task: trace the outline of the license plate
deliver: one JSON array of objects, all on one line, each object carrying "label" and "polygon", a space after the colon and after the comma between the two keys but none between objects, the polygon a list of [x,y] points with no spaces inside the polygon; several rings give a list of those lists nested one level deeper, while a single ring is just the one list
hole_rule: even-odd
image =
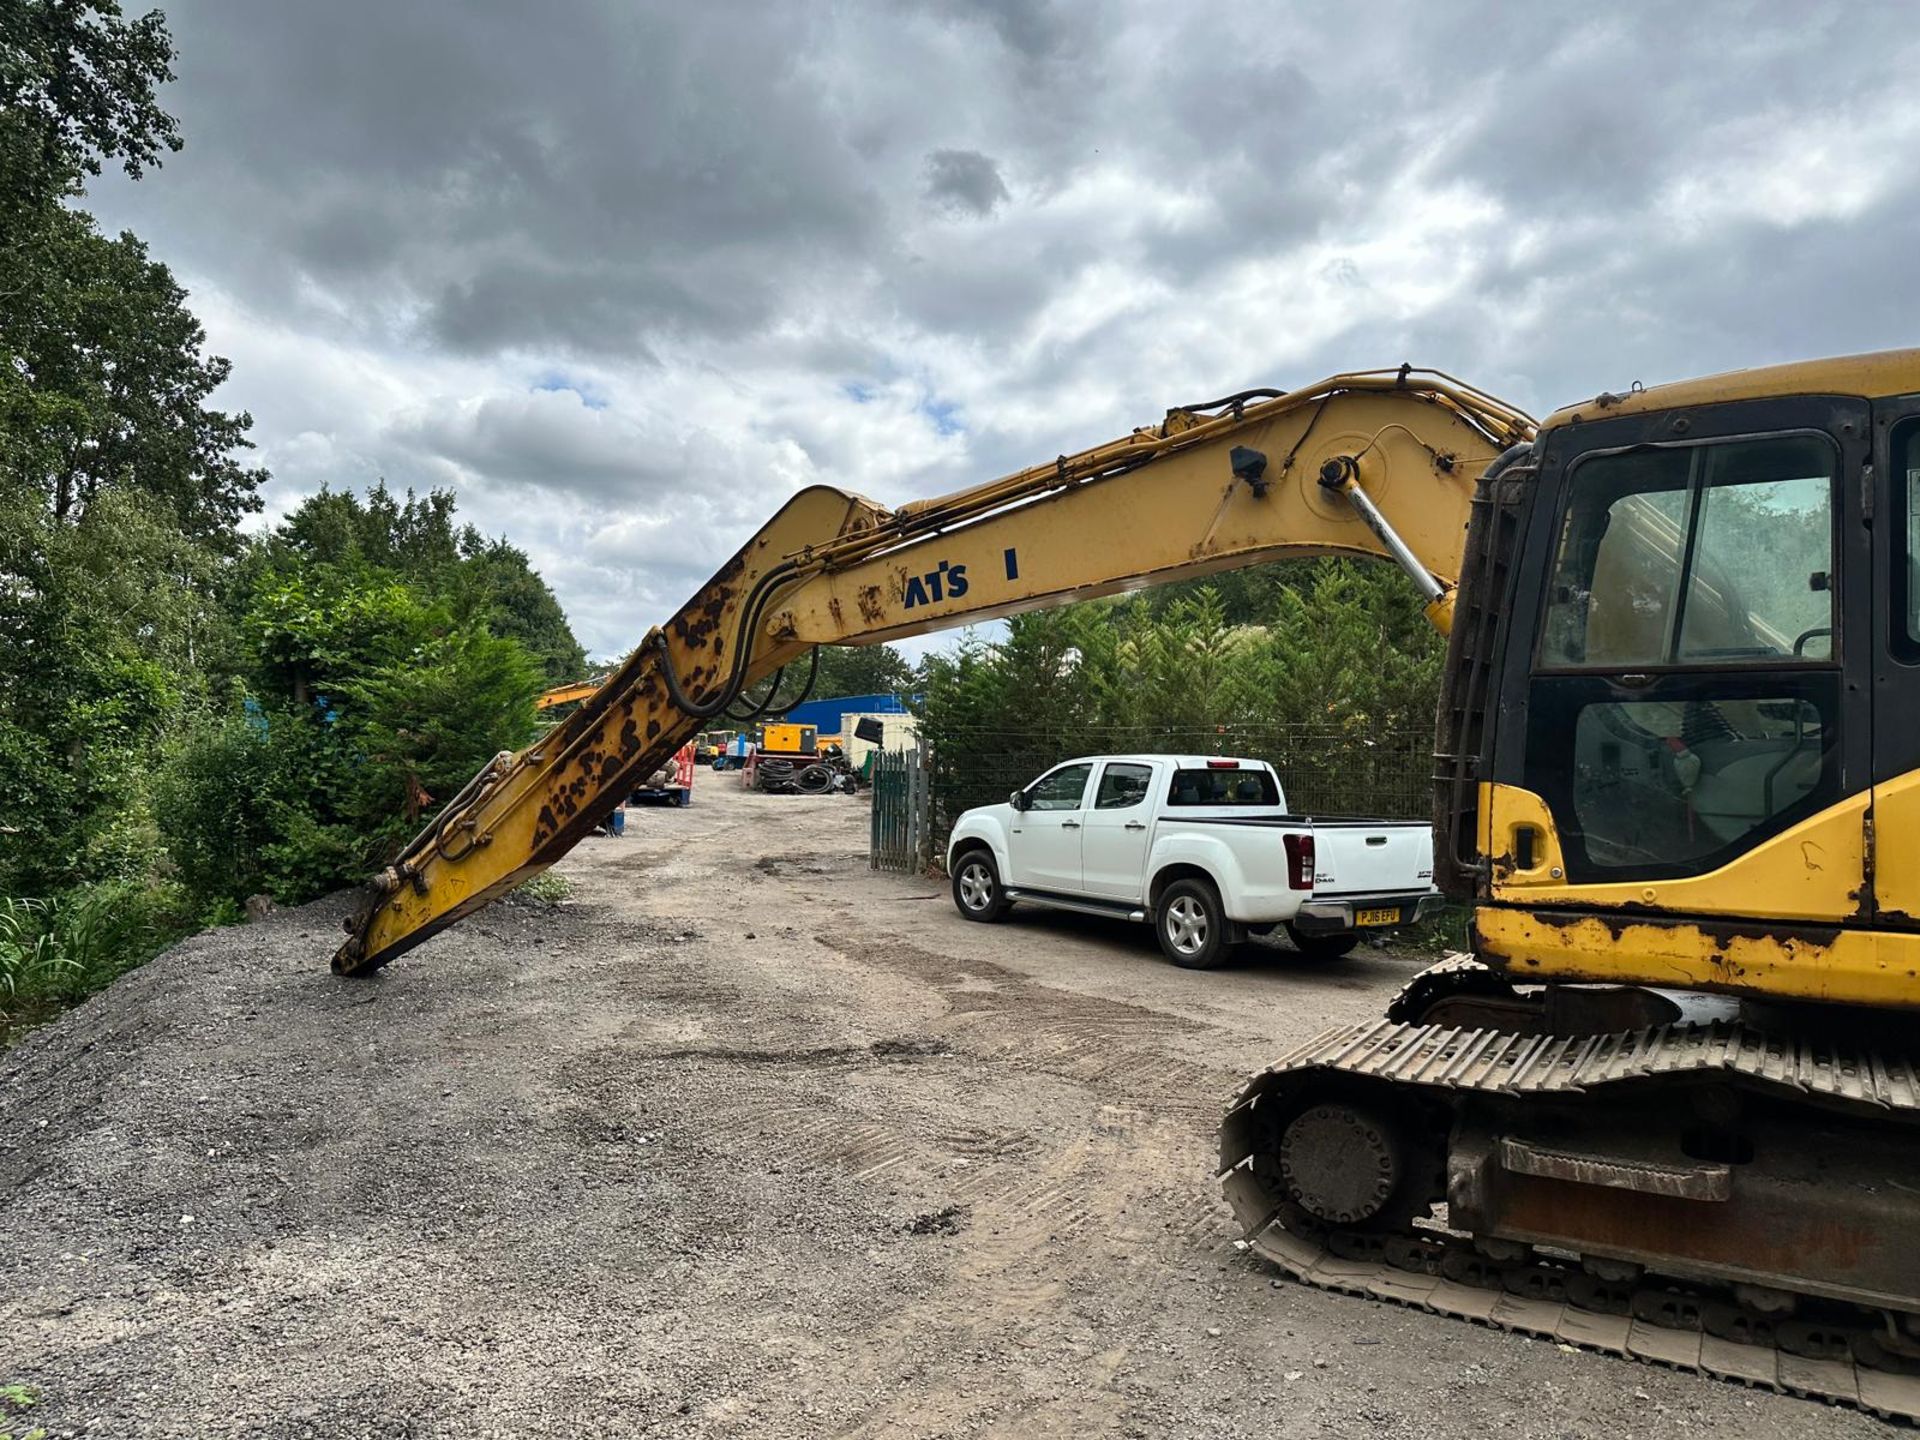
[{"label": "license plate", "polygon": [[1397,908],[1386,908],[1384,909],[1363,909],[1356,913],[1356,925],[1361,926],[1374,926],[1398,924],[1402,912]]}]

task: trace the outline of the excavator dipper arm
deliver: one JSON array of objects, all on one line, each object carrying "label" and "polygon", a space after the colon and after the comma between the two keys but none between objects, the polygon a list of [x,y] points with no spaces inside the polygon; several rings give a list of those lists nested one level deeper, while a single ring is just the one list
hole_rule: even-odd
[{"label": "excavator dipper arm", "polygon": [[332,965],[342,975],[369,973],[551,865],[582,839],[636,782],[745,692],[818,644],[867,644],[1276,559],[1335,554],[1369,555],[1399,562],[1429,599],[1429,616],[1446,628],[1476,480],[1501,452],[1534,436],[1529,417],[1447,376],[1405,369],[1338,376],[1295,392],[1258,391],[1170,411],[1162,422],[1119,439],[961,492],[892,509],[822,486],[796,494],[664,627],[654,630],[581,708],[522,752],[497,755],[375,881]]}]

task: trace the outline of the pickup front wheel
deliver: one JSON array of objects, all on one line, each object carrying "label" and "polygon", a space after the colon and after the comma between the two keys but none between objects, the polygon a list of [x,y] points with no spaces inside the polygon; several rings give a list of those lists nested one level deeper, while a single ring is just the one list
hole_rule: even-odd
[{"label": "pickup front wheel", "polygon": [[951,888],[955,906],[964,919],[980,922],[996,921],[1004,916],[1011,903],[1005,899],[996,865],[990,851],[982,848],[965,851],[954,865]]},{"label": "pickup front wheel", "polygon": [[1155,914],[1155,930],[1162,951],[1171,962],[1184,968],[1202,969],[1214,967],[1227,959],[1233,949],[1228,934],[1229,925],[1216,890],[1205,880],[1183,879],[1168,886],[1161,896]]}]

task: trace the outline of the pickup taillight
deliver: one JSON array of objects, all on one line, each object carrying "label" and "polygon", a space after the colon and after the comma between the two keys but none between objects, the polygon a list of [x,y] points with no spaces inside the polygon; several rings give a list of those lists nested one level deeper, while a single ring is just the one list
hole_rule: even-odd
[{"label": "pickup taillight", "polygon": [[1314,838],[1311,834],[1287,833],[1283,838],[1288,865],[1290,887],[1295,890],[1309,891],[1313,888],[1315,869],[1315,847]]}]

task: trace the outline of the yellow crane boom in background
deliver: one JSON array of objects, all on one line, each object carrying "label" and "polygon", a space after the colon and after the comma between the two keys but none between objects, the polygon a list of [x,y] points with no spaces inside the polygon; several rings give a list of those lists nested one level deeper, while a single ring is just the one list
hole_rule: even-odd
[{"label": "yellow crane boom in background", "polygon": [[547,710],[571,703],[582,701],[594,695],[604,683],[603,678],[570,682],[547,689],[536,698],[535,707],[539,710]]}]

